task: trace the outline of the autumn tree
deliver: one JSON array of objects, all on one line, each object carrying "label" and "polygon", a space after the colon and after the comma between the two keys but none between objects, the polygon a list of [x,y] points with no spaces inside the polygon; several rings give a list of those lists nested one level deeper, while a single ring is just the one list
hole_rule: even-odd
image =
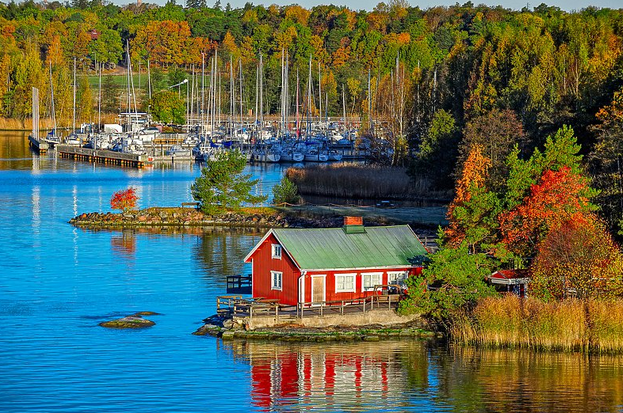
[{"label": "autumn tree", "polygon": [[463,170],[456,184],[455,197],[448,209],[448,215],[449,225],[445,233],[448,246],[458,246],[465,243],[471,252],[479,251],[481,247],[486,247],[494,243],[496,239],[496,232],[498,225],[497,218],[500,208],[500,202],[496,194],[488,189],[487,184],[488,172],[491,166],[490,159],[483,155],[481,145],[474,145],[463,165]]},{"label": "autumn tree", "polygon": [[526,144],[526,139],[521,122],[517,120],[514,112],[508,110],[500,111],[495,109],[485,114],[476,117],[467,123],[464,130],[464,137],[460,144],[460,161],[464,160],[468,155],[473,145],[480,145],[484,156],[488,157],[491,163],[491,168],[489,176],[490,183],[496,190],[502,187],[507,172],[505,161],[514,146],[519,145],[521,149]]},{"label": "autumn tree", "polygon": [[594,205],[589,202],[592,192],[587,178],[578,173],[574,173],[567,165],[557,171],[547,170],[543,174],[538,183],[532,186],[529,194],[519,206],[500,215],[500,225],[504,243],[512,250],[526,256],[533,255],[538,243],[554,228],[559,227],[564,222],[575,220],[582,223],[586,213],[595,209]]},{"label": "autumn tree", "polygon": [[136,205],[139,198],[134,187],[127,188],[129,189],[122,190],[115,192],[111,198],[110,203],[111,208],[117,210],[121,210],[122,212],[126,212],[132,209],[136,208]]},{"label": "autumn tree", "polygon": [[600,109],[596,116],[599,123],[593,127],[597,140],[589,157],[595,185],[600,191],[597,201],[602,207],[602,212],[611,228],[618,228],[620,235],[623,235],[623,138],[623,88],[615,93],[611,103]]},{"label": "autumn tree", "polygon": [[553,299],[561,299],[572,295],[581,299],[620,296],[623,292],[623,258],[619,246],[615,243],[602,222],[594,216],[589,214],[577,219],[562,221],[552,228],[539,244],[535,261],[531,268],[532,278],[530,286],[533,295],[546,300]]}]

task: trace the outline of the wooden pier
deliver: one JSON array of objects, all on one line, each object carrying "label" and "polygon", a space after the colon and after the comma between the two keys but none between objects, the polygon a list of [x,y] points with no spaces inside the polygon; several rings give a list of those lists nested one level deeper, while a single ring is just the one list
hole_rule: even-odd
[{"label": "wooden pier", "polygon": [[147,164],[152,162],[152,158],[145,155],[117,152],[109,150],[96,150],[88,148],[83,148],[71,145],[56,145],[57,151],[60,157],[97,163],[140,168],[144,167]]},{"label": "wooden pier", "polygon": [[239,275],[232,276],[227,276],[227,294],[252,294],[252,275],[245,276]]},{"label": "wooden pier", "polygon": [[39,138],[35,138],[34,136],[30,135],[28,136],[29,144],[30,146],[41,154],[45,154],[48,150],[49,148],[49,144],[43,140]]}]

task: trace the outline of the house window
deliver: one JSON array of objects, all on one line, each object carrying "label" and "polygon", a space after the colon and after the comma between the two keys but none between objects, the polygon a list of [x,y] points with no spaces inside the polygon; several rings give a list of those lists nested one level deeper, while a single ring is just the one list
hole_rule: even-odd
[{"label": "house window", "polygon": [[271,253],[272,251],[272,258],[275,259],[281,259],[282,253],[282,249],[281,245],[277,244],[272,244]]},{"label": "house window", "polygon": [[271,272],[271,289],[274,290],[282,290],[282,272],[272,271]]},{"label": "house window", "polygon": [[394,272],[388,272],[388,284],[393,284],[404,285],[406,280],[408,277],[408,271],[399,271]]},{"label": "house window", "polygon": [[342,292],[355,292],[355,278],[356,274],[335,274],[335,293]]},{"label": "house window", "polygon": [[382,283],[382,273],[378,272],[380,273],[372,273],[362,274],[363,284],[363,291],[373,291],[376,284],[377,285],[381,285]]}]

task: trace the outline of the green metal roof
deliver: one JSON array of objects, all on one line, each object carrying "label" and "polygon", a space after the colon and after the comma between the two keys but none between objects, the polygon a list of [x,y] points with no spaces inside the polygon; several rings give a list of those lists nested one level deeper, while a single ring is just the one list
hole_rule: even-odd
[{"label": "green metal roof", "polygon": [[428,253],[411,228],[405,224],[397,226],[365,227],[365,233],[347,233],[341,228],[307,229],[286,229],[280,228],[271,230],[285,249],[303,270],[353,269],[362,268],[380,268],[412,265],[417,258]]}]

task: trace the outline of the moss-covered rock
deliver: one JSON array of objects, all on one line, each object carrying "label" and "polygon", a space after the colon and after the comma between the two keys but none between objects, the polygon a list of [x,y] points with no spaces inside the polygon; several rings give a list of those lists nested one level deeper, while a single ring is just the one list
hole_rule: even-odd
[{"label": "moss-covered rock", "polygon": [[99,323],[100,326],[108,328],[125,329],[129,329],[146,328],[155,325],[155,322],[143,318],[139,316],[133,315],[114,320]]}]

